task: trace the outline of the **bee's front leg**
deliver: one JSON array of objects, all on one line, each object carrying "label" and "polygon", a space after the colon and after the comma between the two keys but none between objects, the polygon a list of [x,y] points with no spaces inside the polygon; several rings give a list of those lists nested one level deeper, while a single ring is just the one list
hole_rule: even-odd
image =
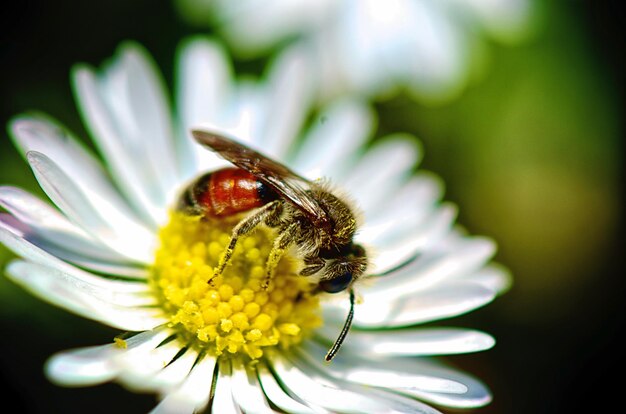
[{"label": "bee's front leg", "polygon": [[310,276],[316,273],[322,269],[325,265],[325,260],[317,256],[308,256],[304,258],[304,263],[305,267],[298,273],[302,276]]},{"label": "bee's front leg", "polygon": [[286,250],[294,241],[294,235],[297,232],[299,224],[294,222],[282,230],[274,240],[274,242],[266,263],[266,278],[262,285],[262,289],[268,289],[270,283],[277,265]]},{"label": "bee's front leg", "polygon": [[231,259],[237,242],[240,237],[249,233],[260,224],[266,221],[268,217],[272,217],[276,215],[276,211],[280,210],[281,204],[281,200],[275,200],[265,205],[255,212],[241,220],[233,229],[229,244],[222,254],[217,266],[214,269],[214,273],[208,281],[211,285],[214,278],[222,274],[225,268]]}]

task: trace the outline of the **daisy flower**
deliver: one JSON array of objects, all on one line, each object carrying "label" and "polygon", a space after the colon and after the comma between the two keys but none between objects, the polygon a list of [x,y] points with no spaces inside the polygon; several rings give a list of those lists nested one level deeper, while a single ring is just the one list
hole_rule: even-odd
[{"label": "daisy flower", "polygon": [[[490,401],[490,392],[480,381],[430,358],[435,355],[467,353],[489,349],[495,342],[489,334],[466,328],[442,327],[417,328],[419,324],[449,318],[483,306],[508,287],[508,272],[489,261],[495,250],[493,241],[465,235],[454,223],[456,207],[441,202],[442,183],[426,172],[411,173],[422,154],[412,137],[399,133],[365,145],[374,128],[373,113],[359,101],[338,101],[310,117],[314,91],[306,57],[293,50],[283,53],[260,81],[235,81],[223,49],[210,39],[194,38],[181,45],[177,69],[176,115],[172,114],[162,79],[148,54],[135,43],[121,46],[116,56],[98,70],[82,64],[72,72],[77,103],[101,157],[88,150],[65,128],[43,114],[25,114],[12,119],[9,129],[19,151],[24,156],[53,205],[13,186],[0,187],[0,241],[19,256],[5,269],[8,277],[45,301],[121,331],[109,344],[60,352],[48,361],[45,372],[53,382],[67,386],[86,386],[115,381],[134,391],[156,393],[159,397],[154,413],[231,412],[438,412],[429,405],[461,408],[482,406]],[[230,264],[213,284],[207,283],[229,239],[233,222],[197,218],[173,210],[181,191],[198,175],[230,164],[196,144],[189,131],[199,125],[228,134],[282,162],[309,179],[325,176],[351,196],[364,214],[356,239],[371,254],[368,272],[355,287],[357,298],[352,329],[332,363],[323,358],[344,324],[349,306],[348,295],[317,293],[309,278],[293,273],[300,259],[290,252],[279,263],[270,287],[264,290],[261,280],[274,235],[264,227],[238,242]]]},{"label": "daisy flower", "polygon": [[419,99],[441,101],[455,96],[470,80],[482,63],[487,48],[484,39],[489,38],[505,43],[514,43],[527,36],[531,28],[532,0],[392,0],[290,1],[276,0],[266,1],[244,0],[236,2],[225,0],[178,0],[179,10],[190,19],[212,21],[220,32],[239,53],[246,56],[258,55],[287,40],[299,39],[316,54],[316,62],[321,68],[318,73],[322,96],[333,96],[347,91],[375,95],[389,94],[397,86],[405,87]]}]

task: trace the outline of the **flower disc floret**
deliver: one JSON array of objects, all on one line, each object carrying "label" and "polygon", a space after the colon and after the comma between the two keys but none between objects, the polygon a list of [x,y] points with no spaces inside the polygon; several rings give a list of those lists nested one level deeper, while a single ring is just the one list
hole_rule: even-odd
[{"label": "flower disc floret", "polygon": [[286,348],[301,341],[303,337],[321,324],[318,298],[312,293],[315,286],[306,278],[295,274],[295,260],[287,255],[277,266],[275,275],[267,289],[261,288],[265,275],[265,262],[270,252],[274,235],[271,229],[260,228],[253,234],[238,241],[230,264],[221,275],[210,280],[214,269],[230,240],[230,234],[236,219],[221,220],[193,217],[173,211],[167,225],[160,230],[160,244],[151,273],[151,283],[174,327],[193,344],[215,355],[244,354],[253,359],[261,358],[264,348],[276,346]]}]

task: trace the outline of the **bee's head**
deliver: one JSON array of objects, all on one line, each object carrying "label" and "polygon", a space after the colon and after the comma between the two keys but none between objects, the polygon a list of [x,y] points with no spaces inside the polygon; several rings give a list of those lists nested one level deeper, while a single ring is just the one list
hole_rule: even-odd
[{"label": "bee's head", "polygon": [[367,267],[367,259],[365,249],[360,245],[351,243],[339,252],[334,254],[331,258],[327,256],[326,261],[319,284],[319,288],[328,293],[337,293],[345,290],[364,273]]}]

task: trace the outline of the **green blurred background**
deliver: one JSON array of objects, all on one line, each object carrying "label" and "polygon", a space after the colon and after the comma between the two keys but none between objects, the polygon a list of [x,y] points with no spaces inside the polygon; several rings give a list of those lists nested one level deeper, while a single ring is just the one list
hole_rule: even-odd
[{"label": "green blurred background", "polygon": [[[435,107],[422,105],[402,95],[376,104],[379,115],[378,135],[399,131],[412,132],[422,140],[426,154],[422,167],[440,174],[446,183],[446,198],[460,205],[459,222],[472,233],[493,237],[500,245],[496,259],[510,268],[516,278],[513,289],[486,308],[441,324],[471,326],[494,334],[499,342],[492,351],[448,359],[451,363],[472,372],[490,386],[495,396],[494,402],[479,413],[516,413],[597,412],[593,407],[605,401],[619,408],[621,384],[608,377],[624,370],[624,354],[616,339],[624,326],[624,226],[622,196],[623,170],[624,22],[615,2],[586,1],[549,1],[538,10],[535,34],[523,44],[511,47],[488,43],[490,55],[484,70],[456,101]],[[1,91],[0,123],[5,125],[11,116],[32,108],[52,115],[89,142],[74,103],[69,84],[69,70],[75,62],[102,63],[123,39],[136,39],[151,52],[172,86],[174,54],[178,40],[200,31],[182,21],[171,2],[135,1],[84,2],[76,0],[55,2],[23,2],[2,16],[0,53]],[[125,413],[149,411],[155,402],[152,395],[137,396],[114,385],[82,389],[67,389],[54,386],[43,377],[42,366],[48,355],[66,348],[109,342],[118,332],[44,304],[0,276],[0,376],[6,404],[17,404],[16,413]],[[41,194],[31,173],[4,132],[0,136],[0,184],[14,184]],[[260,72],[264,61],[235,62],[247,72]],[[0,246],[0,264],[3,268],[12,255]]]}]

